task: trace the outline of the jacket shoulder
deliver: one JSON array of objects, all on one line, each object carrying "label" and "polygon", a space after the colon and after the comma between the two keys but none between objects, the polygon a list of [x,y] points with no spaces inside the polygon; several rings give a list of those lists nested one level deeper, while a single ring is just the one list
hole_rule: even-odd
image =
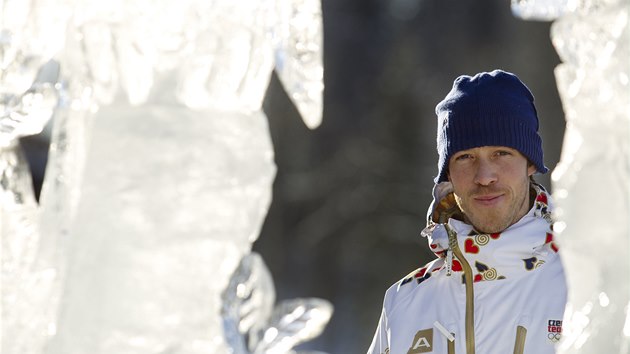
[{"label": "jacket shoulder", "polygon": [[444,264],[444,260],[440,258],[437,258],[425,265],[414,270],[392,285],[386,292],[386,302],[393,302],[395,297],[396,299],[411,293],[419,286],[430,279],[436,272],[442,268]]},{"label": "jacket shoulder", "polygon": [[395,307],[408,301],[418,295],[417,291],[418,291],[425,287],[430,282],[431,278],[437,276],[436,272],[444,266],[444,260],[440,258],[436,258],[436,259],[419,268],[416,269],[399,280],[386,290],[384,305],[387,312],[393,311]]}]

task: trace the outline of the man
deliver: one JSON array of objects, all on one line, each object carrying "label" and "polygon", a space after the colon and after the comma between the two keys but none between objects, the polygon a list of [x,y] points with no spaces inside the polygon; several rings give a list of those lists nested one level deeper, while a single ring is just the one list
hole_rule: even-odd
[{"label": "man", "polygon": [[427,216],[427,227],[422,231],[437,259],[414,271],[387,290],[380,322],[368,354],[456,353],[461,354],[553,353],[561,332],[566,296],[566,286],[563,268],[553,238],[550,197],[543,187],[535,183],[531,177],[536,172],[545,173],[549,170],[544,166],[541,138],[538,134],[538,119],[531,92],[515,75],[499,70],[456,78],[452,89],[436,109],[438,119],[437,148],[439,156],[438,175],[435,179],[434,198]]}]

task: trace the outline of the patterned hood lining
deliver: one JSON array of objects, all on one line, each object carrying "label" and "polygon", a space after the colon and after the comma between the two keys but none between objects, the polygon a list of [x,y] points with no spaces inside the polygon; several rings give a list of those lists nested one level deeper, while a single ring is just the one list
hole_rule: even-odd
[{"label": "patterned hood lining", "polygon": [[[442,261],[448,263],[447,256],[449,249],[448,237],[444,224],[448,224],[457,233],[458,243],[460,248],[475,271],[473,282],[488,280],[497,280],[518,277],[525,272],[533,270],[544,264],[546,259],[557,252],[558,248],[553,241],[553,225],[551,215],[552,206],[551,199],[542,185],[532,183],[534,202],[532,207],[522,219],[501,233],[487,234],[476,232],[470,225],[466,224],[460,210],[455,202],[451,182],[443,182],[434,188],[434,199],[427,214],[427,227],[421,232],[422,236],[427,237],[430,248]],[[430,273],[440,270],[445,263],[439,262],[433,264],[432,270],[426,269],[421,278],[427,278]],[[451,264],[453,271],[458,272],[462,268],[456,259]]]}]

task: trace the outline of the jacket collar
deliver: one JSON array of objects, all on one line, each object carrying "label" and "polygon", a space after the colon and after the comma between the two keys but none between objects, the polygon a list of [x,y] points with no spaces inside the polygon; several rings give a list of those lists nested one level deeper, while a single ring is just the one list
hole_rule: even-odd
[{"label": "jacket collar", "polygon": [[[443,182],[433,188],[434,199],[427,213],[427,226],[420,235],[427,237],[430,248],[439,258],[445,258],[449,248],[448,237],[444,224],[447,223],[457,234],[457,241],[466,259],[475,272],[475,281],[503,279],[516,277],[542,265],[549,256],[557,252],[557,247],[553,242],[552,221],[551,214],[553,207],[551,198],[545,189],[540,184],[532,183],[532,188],[535,193],[535,201],[526,215],[502,232],[494,234],[482,234],[475,231],[472,226],[458,219],[462,219],[459,210],[454,202],[452,186],[449,182]],[[457,271],[457,264],[453,264],[453,269]]]}]

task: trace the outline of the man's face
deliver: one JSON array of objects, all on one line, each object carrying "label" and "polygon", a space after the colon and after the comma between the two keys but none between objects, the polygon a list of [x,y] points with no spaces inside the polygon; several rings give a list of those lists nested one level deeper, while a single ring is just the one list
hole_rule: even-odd
[{"label": "man's face", "polygon": [[536,170],[535,165],[528,165],[527,159],[519,152],[512,148],[497,146],[485,146],[456,152],[449,160],[449,179],[453,185],[455,198],[460,208],[477,231],[487,233],[496,233],[504,230],[524,216],[529,209],[529,178]]}]

